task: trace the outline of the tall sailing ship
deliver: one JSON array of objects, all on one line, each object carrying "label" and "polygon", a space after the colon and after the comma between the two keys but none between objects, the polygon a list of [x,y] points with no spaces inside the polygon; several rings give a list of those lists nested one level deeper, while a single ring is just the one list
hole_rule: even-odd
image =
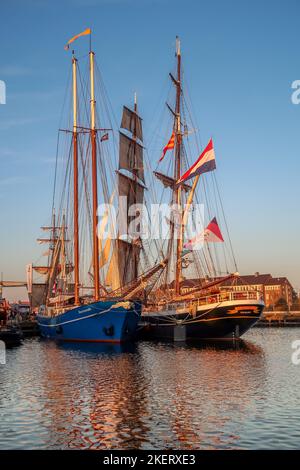
[{"label": "tall sailing ship", "polygon": [[[53,209],[52,224],[42,228],[50,233],[49,237],[39,239],[40,243],[49,243],[48,264],[29,267],[47,278],[43,283],[30,282],[30,296],[34,299],[37,286],[40,307],[38,322],[43,336],[69,341],[104,341],[119,342],[133,339],[138,333],[139,338],[177,340],[227,338],[239,338],[259,319],[264,306],[260,292],[248,289],[240,284],[219,191],[214,173],[216,165],[212,138],[192,166],[188,154],[196,152],[198,147],[191,145],[191,138],[198,135],[191,118],[183,85],[180,43],[177,37],[176,48],[176,72],[170,75],[171,83],[175,90],[175,107],[166,104],[169,116],[168,140],[155,171],[151,174],[151,162],[145,165],[142,122],[135,97],[133,108],[124,106],[118,138],[119,158],[114,162],[114,150],[107,145],[114,140],[111,121],[96,113],[95,78],[95,56],[91,48],[88,56],[89,72],[88,86],[79,72],[78,63],[73,50],[72,63],[72,129],[59,130],[70,139],[63,179],[58,214]],[[169,214],[156,219],[147,203],[147,197],[151,204],[160,207],[167,204],[170,210]],[[203,213],[201,221],[196,207],[203,200],[210,222],[205,225]],[[105,207],[100,219],[98,204],[99,187]],[[97,108],[108,109],[108,104],[99,97]],[[221,232],[220,215],[224,220],[226,236]],[[152,228],[161,230],[158,237],[152,235]],[[234,269],[229,269],[230,256]],[[59,175],[57,163],[55,183]],[[78,88],[82,90],[80,102]],[[89,29],[81,34],[91,34]],[[214,198],[215,205],[209,203]],[[158,191],[157,184],[163,189]]]},{"label": "tall sailing ship", "polygon": [[[111,235],[118,230],[115,226],[111,226],[109,236],[105,239],[103,235],[110,218],[109,205],[101,221],[98,218],[98,207],[99,177],[102,184],[103,202],[111,203],[116,191],[114,187],[115,179],[109,172],[111,156],[106,147],[112,127],[97,127],[99,120],[96,110],[95,81],[95,55],[91,48],[88,55],[89,71],[89,87],[83,80],[74,51],[72,55],[72,128],[59,130],[69,139],[70,145],[65,162],[66,170],[63,176],[58,215],[53,208],[52,224],[41,228],[50,234],[48,238],[40,238],[37,242],[49,244],[49,249],[45,254],[49,261],[44,265],[29,266],[29,292],[33,303],[37,294],[40,307],[37,317],[42,336],[65,341],[120,342],[134,339],[141,312],[141,301],[137,298],[126,299],[122,294],[121,287],[138,277],[138,268],[139,244],[134,240],[119,240]],[[124,107],[122,126],[132,133],[132,137],[120,133],[120,145],[119,170],[117,176],[117,186],[119,194],[127,196],[129,202],[137,198],[141,203],[143,198],[143,185],[138,181],[143,180],[143,162],[142,145],[137,142],[142,139],[141,119],[137,116],[136,104],[134,111]],[[32,272],[46,277],[44,282],[32,282]],[[80,36],[92,34],[89,29],[70,40],[68,45]],[[133,177],[120,173],[124,167]],[[79,87],[83,93],[80,98],[78,91]]]},{"label": "tall sailing ship", "polygon": [[[222,215],[226,229],[227,225],[214,171],[216,167],[213,141],[211,139],[196,161],[191,165],[187,158],[189,149],[196,151],[196,147],[191,147],[191,136],[197,132],[190,117],[191,113],[187,106],[188,99],[184,93],[184,88],[181,57],[180,40],[176,38],[176,72],[169,74],[175,93],[175,108],[166,103],[171,123],[169,130],[170,139],[164,148],[158,165],[165,165],[173,174],[164,173],[157,168],[154,175],[163,186],[163,192],[171,191],[170,204],[176,208],[168,220],[169,226],[169,238],[165,241],[163,250],[167,261],[164,271],[147,297],[147,304],[144,308],[140,325],[140,337],[150,339],[173,339],[171,340],[238,338],[257,322],[264,308],[262,293],[242,285],[237,270],[229,234],[227,230],[228,243],[226,244],[218,220]],[[199,226],[199,216],[192,226],[195,230],[192,237],[189,231],[194,215],[194,207],[199,201],[200,189],[210,223],[204,224],[204,215]],[[228,251],[233,262],[234,269],[229,272]],[[222,272],[221,257],[224,259],[225,268]],[[210,199],[215,199],[215,204],[210,204]],[[166,200],[166,196],[162,196],[160,201]],[[217,214],[211,211],[216,210]]]}]

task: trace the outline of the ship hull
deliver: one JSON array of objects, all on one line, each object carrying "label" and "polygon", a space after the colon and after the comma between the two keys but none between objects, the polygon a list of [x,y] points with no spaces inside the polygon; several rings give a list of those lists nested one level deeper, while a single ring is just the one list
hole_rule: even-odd
[{"label": "ship hull", "polygon": [[4,342],[7,348],[8,347],[13,346],[17,346],[21,344],[23,337],[22,332],[18,329],[14,327],[3,327],[5,328],[0,328],[0,340]]},{"label": "ship hull", "polygon": [[73,308],[63,313],[51,317],[44,315],[38,315],[37,320],[42,337],[48,338],[60,341],[73,342],[89,342],[118,343],[135,340],[136,336],[137,328],[141,312],[141,304],[137,302],[107,301],[101,301]]},{"label": "ship hull", "polygon": [[140,323],[139,334],[139,338],[149,340],[154,339],[159,340],[161,339],[175,341],[215,340],[238,339],[256,323],[261,316],[264,306],[263,302],[259,301],[248,301],[242,302],[232,301],[214,305],[201,306],[194,315],[183,309],[172,310],[165,310],[158,312],[145,312]]}]

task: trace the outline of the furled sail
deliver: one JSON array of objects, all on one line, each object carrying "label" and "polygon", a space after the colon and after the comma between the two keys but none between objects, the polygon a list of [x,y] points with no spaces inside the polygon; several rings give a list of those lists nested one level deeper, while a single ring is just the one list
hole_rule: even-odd
[{"label": "furled sail", "polygon": [[139,238],[139,234],[141,230],[139,222],[140,214],[137,207],[137,212],[130,208],[135,205],[139,205],[143,204],[144,194],[144,186],[129,177],[119,173],[118,175],[119,195],[119,218],[118,222],[119,230],[119,240],[117,240],[118,260],[118,266],[120,282],[121,286],[130,282],[138,276],[138,268],[141,245]]},{"label": "furled sail", "polygon": [[136,181],[129,177],[118,172],[119,203],[118,225],[119,229],[119,238],[126,239],[137,239],[141,228],[138,224],[133,223],[138,220],[139,214],[139,208],[137,206],[134,211],[134,205],[143,205],[145,187]]},{"label": "furled sail", "polygon": [[119,257],[118,262],[120,277],[120,282],[121,286],[124,286],[131,282],[138,277],[138,266],[139,262],[141,245],[137,243],[133,242],[129,242],[124,240],[117,240],[118,249]]},{"label": "furled sail", "polygon": [[142,127],[142,120],[137,114],[137,113],[124,106],[123,108],[123,112],[121,124],[121,128],[125,129],[129,131],[133,134],[141,141],[143,140]]},{"label": "furled sail", "polygon": [[[51,267],[49,266],[32,266],[33,270],[38,273],[42,275],[48,275],[51,271]],[[75,267],[71,264],[66,264],[65,267],[65,273],[66,275],[72,272],[74,268]],[[62,270],[62,266],[59,264],[56,271],[58,275]]]},{"label": "furled sail", "polygon": [[25,287],[27,286],[27,282],[19,281],[0,281],[0,287]]},{"label": "furled sail", "polygon": [[31,308],[37,308],[46,303],[47,294],[48,288],[48,284],[46,283],[33,283],[32,286],[32,292],[27,294],[29,295],[28,296],[30,301]]},{"label": "furled sail", "polygon": [[[176,185],[176,180],[173,178],[167,175],[161,174],[163,173],[158,172],[154,171],[156,172],[153,172],[155,177],[159,180],[160,180],[164,187],[168,187],[172,189],[174,189]],[[185,192],[189,192],[191,190],[191,186],[187,184],[183,184],[182,186],[182,190],[183,188]]]},{"label": "furled sail", "polygon": [[105,280],[105,285],[108,286],[114,291],[120,288],[121,284],[119,276],[118,255],[118,251],[117,240],[115,240],[114,243],[112,255],[109,264]]},{"label": "furled sail", "polygon": [[135,204],[142,204],[143,202],[145,186],[136,181],[129,177],[118,172],[118,180],[119,196],[126,196],[128,199],[128,206]]},{"label": "furled sail", "polygon": [[48,266],[32,266],[33,270],[42,275],[47,275],[49,273],[50,269],[50,267]]},{"label": "furled sail", "polygon": [[58,240],[55,246],[55,249],[53,257],[53,262],[51,266],[48,278],[48,298],[52,297],[51,296],[56,277],[58,273],[58,269],[60,256],[61,252],[61,240]]},{"label": "furled sail", "polygon": [[144,176],[143,153],[143,147],[133,139],[120,132],[120,148],[119,165],[119,169],[124,169],[129,171],[136,175],[140,180],[144,181]]},{"label": "furled sail", "polygon": [[40,244],[47,243],[51,243],[56,242],[57,239],[55,238],[43,239],[39,238],[38,240],[37,238],[37,242]]},{"label": "furled sail", "polygon": [[[141,247],[142,247],[140,238],[141,226],[141,210],[135,205],[142,205],[144,200],[144,194],[145,186],[139,182],[144,182],[144,172],[143,147],[138,141],[142,141],[142,121],[137,112],[136,101],[134,111],[126,107],[123,108],[123,112],[121,124],[121,128],[125,129],[132,134],[131,138],[120,131],[119,160],[119,170],[126,170],[131,173],[132,177],[123,174],[118,170],[118,187],[119,201],[118,224],[118,238],[115,245],[116,254],[112,256],[113,262],[117,264],[119,288],[131,282],[138,277],[138,271]],[[108,272],[110,274],[110,266]]]},{"label": "furled sail", "polygon": [[105,265],[106,265],[109,259],[110,250],[111,246],[111,238],[107,238],[104,245],[103,250],[102,247],[102,240],[99,239],[100,256],[99,259],[99,268],[101,268]]}]

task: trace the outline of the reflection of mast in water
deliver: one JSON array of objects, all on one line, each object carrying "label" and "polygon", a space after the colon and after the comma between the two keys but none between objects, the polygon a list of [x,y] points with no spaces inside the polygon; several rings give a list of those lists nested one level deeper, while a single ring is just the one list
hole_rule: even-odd
[{"label": "reflection of mast in water", "polygon": [[256,404],[255,397],[266,395],[265,383],[262,379],[266,375],[263,349],[253,344],[242,342],[239,347],[225,350],[223,344],[220,351],[216,345],[204,345],[196,347],[178,346],[166,347],[162,350],[158,348],[145,349],[142,356],[145,374],[150,376],[149,393],[150,399],[148,409],[159,419],[160,424],[155,431],[155,444],[167,448],[214,448],[236,446],[239,440],[239,432],[235,425],[248,413],[254,413]]},{"label": "reflection of mast in water", "polygon": [[105,362],[101,361],[101,376],[98,375],[100,369],[93,367],[90,372],[92,381],[95,385],[94,394],[91,400],[91,409],[89,417],[93,432],[94,448],[114,448],[119,447],[131,449],[139,449],[146,440],[146,436],[149,430],[142,417],[146,415],[147,398],[147,391],[144,386],[145,382],[145,377],[139,363],[139,356],[131,354],[121,354],[115,361],[108,357]]},{"label": "reflection of mast in water", "polygon": [[136,346],[135,353],[122,350],[122,345],[80,345],[71,344],[58,346],[51,342],[41,348],[40,359],[42,364],[40,381],[44,398],[41,419],[46,431],[45,448],[77,448],[104,449],[108,448],[137,449],[146,446],[158,448],[218,448],[239,447],[241,422],[256,414],[260,403],[266,401],[269,392],[266,379],[267,375],[264,353],[260,347],[247,342],[239,342],[239,349],[225,349],[212,344],[197,347],[141,343]]},{"label": "reflection of mast in water", "polygon": [[[82,412],[78,413],[78,409],[83,409],[83,401],[80,387],[76,386],[75,377],[76,363],[71,368],[69,362],[60,348],[54,343],[47,342],[41,350],[46,353],[40,359],[43,366],[41,373],[41,383],[44,389],[43,395],[46,399],[43,405],[43,417],[49,430],[49,444],[45,445],[45,448],[61,448],[62,443],[68,440],[68,436],[72,436],[72,430],[74,427],[74,421]],[[65,444],[66,448],[69,445]]]},{"label": "reflection of mast in water", "polygon": [[[231,427],[233,415],[243,416],[247,413],[251,413],[255,408],[254,394],[259,388],[261,396],[264,383],[261,378],[265,376],[264,354],[262,349],[254,344],[242,341],[238,346],[231,344],[231,348],[227,346],[227,352],[224,351],[224,344],[210,346],[206,344],[206,349],[202,350],[202,360],[200,364],[195,361],[199,353],[198,349],[192,349],[189,358],[193,365],[192,370],[186,368],[186,350],[179,350],[176,356],[176,375],[183,378],[180,384],[176,384],[176,391],[174,398],[175,417],[172,427],[182,447],[190,448],[201,447],[206,448],[233,447],[237,445],[240,437],[235,429],[230,429],[227,436],[228,442],[224,443],[227,431],[227,426]],[[198,397],[195,404],[195,390]]]},{"label": "reflection of mast in water", "polygon": [[120,447],[125,448],[140,448],[145,441],[149,428],[142,419],[143,415],[147,418],[146,408],[148,395],[145,386],[145,379],[143,371],[139,364],[139,355],[131,354],[130,345],[98,344],[62,344],[58,346],[53,343],[47,343],[47,353],[43,358],[43,368],[41,380],[44,390],[43,394],[46,398],[43,408],[43,417],[49,429],[49,448],[61,448],[63,442],[63,447],[70,448],[91,449]]}]

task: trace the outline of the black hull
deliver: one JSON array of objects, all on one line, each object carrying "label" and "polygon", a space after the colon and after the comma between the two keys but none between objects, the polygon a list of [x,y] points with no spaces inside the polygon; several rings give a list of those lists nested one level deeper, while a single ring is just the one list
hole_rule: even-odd
[{"label": "black hull", "polygon": [[22,333],[24,338],[40,336],[40,331],[38,325],[36,321],[24,321],[19,324],[19,327]]},{"label": "black hull", "polygon": [[7,348],[8,347],[17,346],[21,344],[23,337],[21,331],[14,328],[3,328],[5,329],[0,329],[0,340],[4,342]]},{"label": "black hull", "polygon": [[260,317],[264,307],[262,303],[252,304],[246,305],[233,304],[200,311],[194,316],[188,312],[171,314],[167,312],[153,313],[144,313],[140,324],[139,335],[139,339],[154,340],[189,341],[202,340],[230,340],[239,338],[257,322]]}]

